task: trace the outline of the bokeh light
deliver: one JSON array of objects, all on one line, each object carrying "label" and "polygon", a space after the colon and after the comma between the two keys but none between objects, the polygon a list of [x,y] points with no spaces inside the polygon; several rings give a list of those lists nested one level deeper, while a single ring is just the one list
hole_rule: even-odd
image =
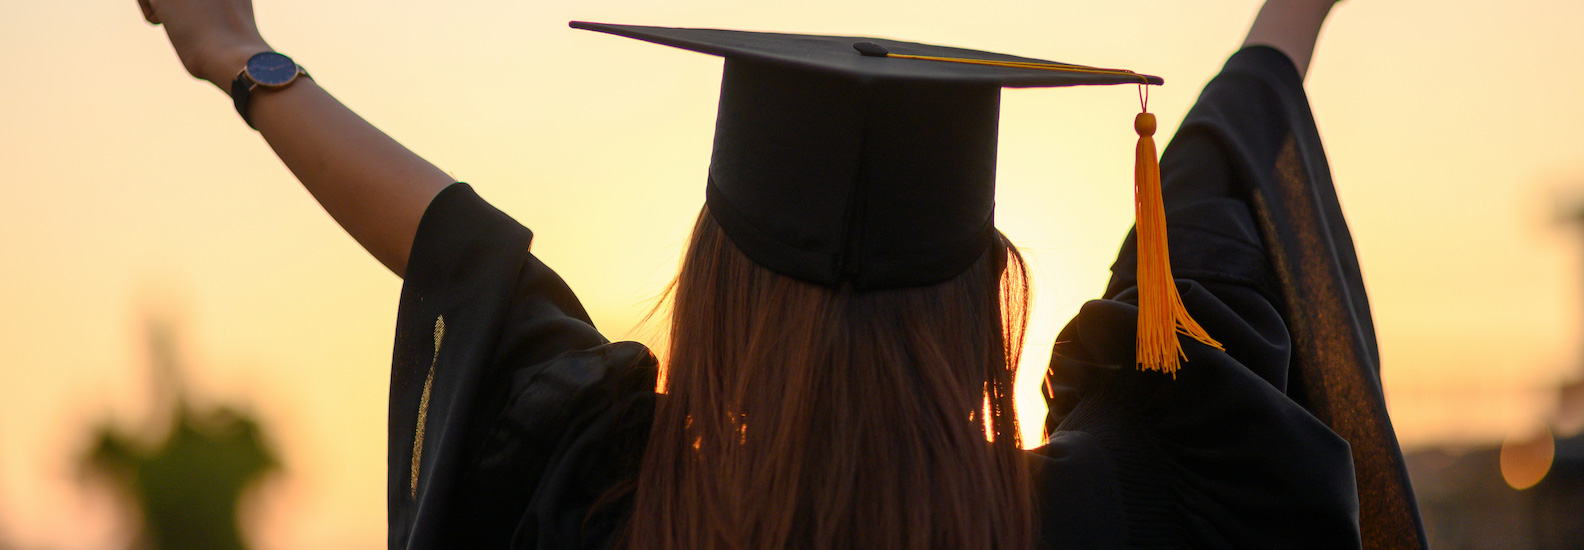
[{"label": "bokeh light", "polygon": [[1503,480],[1513,489],[1522,490],[1530,488],[1542,481],[1552,465],[1555,453],[1555,441],[1549,428],[1543,426],[1536,430],[1532,430],[1522,436],[1510,437],[1502,443],[1499,454],[1500,468]]}]

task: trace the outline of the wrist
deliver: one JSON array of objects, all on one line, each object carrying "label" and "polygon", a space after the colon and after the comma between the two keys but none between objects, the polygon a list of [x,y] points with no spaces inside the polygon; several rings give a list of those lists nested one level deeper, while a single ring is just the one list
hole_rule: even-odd
[{"label": "wrist", "polygon": [[246,65],[249,58],[258,53],[269,51],[273,51],[268,44],[260,42],[233,45],[217,50],[217,54],[211,57],[204,69],[203,79],[210,82],[226,93],[230,93],[231,84]]}]

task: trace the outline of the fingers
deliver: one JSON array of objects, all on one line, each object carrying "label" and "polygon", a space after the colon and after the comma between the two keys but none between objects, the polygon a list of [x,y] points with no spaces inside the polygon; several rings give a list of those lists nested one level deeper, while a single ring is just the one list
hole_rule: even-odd
[{"label": "fingers", "polygon": [[160,23],[149,0],[137,0],[144,17],[147,22],[153,25],[159,25]]}]

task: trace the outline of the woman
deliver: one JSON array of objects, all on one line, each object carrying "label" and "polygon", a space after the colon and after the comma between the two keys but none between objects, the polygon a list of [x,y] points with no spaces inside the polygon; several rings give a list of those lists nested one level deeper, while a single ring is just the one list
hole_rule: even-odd
[{"label": "woman", "polygon": [[[1300,84],[1330,0],[1270,0],[1221,77],[1211,84],[1161,163],[1182,301],[1227,351],[1185,341],[1186,368],[1174,377],[1132,369],[1136,298],[1132,248],[1124,249],[1105,299],[1092,302],[1064,329],[1051,364],[1050,443],[1022,452],[1010,394],[1022,333],[1024,272],[1015,248],[988,224],[944,236],[939,247],[885,269],[893,251],[865,249],[899,231],[883,207],[826,216],[817,195],[805,202],[769,201],[780,222],[743,214],[757,189],[718,182],[786,159],[761,157],[765,116],[773,129],[809,118],[803,110],[870,93],[889,101],[903,90],[817,88],[817,99],[778,95],[821,75],[754,72],[757,65],[729,60],[708,207],[701,212],[670,298],[672,339],[663,378],[652,354],[638,343],[607,343],[556,274],[527,252],[532,233],[335,101],[287,60],[268,56],[246,0],[141,0],[148,21],[163,24],[187,71],[232,93],[240,111],[335,220],[404,282],[392,374],[388,503],[390,547],[971,548],[1176,546],[1337,548],[1361,546],[1360,505],[1349,442],[1305,408],[1320,389],[1299,383],[1288,330],[1305,299],[1286,292],[1284,251],[1283,205],[1265,203],[1273,168],[1324,170]],[[994,98],[941,85],[921,102],[952,120],[923,128],[947,136],[985,132],[993,167]],[[966,149],[953,145],[920,157],[915,150],[860,153],[856,171],[882,178],[911,170]],[[1383,537],[1366,514],[1362,535],[1373,544],[1416,544],[1413,522]],[[799,109],[764,109],[760,100],[728,101],[738,93],[771,95]],[[868,125],[895,103],[880,100],[856,109]],[[947,168],[985,165],[983,149]],[[884,46],[853,44],[863,56],[886,56]],[[783,230],[808,245],[777,248]],[[854,148],[832,146],[817,158],[841,158]],[[905,112],[891,134],[917,130]],[[785,161],[799,170],[838,163]],[[985,109],[959,119],[965,101]],[[855,115],[819,117],[841,127]],[[830,245],[806,263],[802,252]],[[990,206],[982,193],[965,202]]]}]

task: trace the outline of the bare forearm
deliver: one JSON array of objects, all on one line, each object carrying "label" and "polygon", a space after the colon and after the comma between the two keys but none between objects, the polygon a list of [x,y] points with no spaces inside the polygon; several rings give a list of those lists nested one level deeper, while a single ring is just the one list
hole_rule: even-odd
[{"label": "bare forearm", "polygon": [[1273,47],[1287,55],[1297,68],[1301,77],[1306,74],[1322,26],[1334,4],[1335,0],[1267,0],[1256,17],[1243,44],[1244,47],[1261,45]]},{"label": "bare forearm", "polygon": [[359,117],[314,82],[306,78],[282,90],[254,94],[250,110],[252,121],[277,155],[322,206],[364,248],[398,276],[403,275],[419,221],[432,198],[453,181],[451,177]]}]

